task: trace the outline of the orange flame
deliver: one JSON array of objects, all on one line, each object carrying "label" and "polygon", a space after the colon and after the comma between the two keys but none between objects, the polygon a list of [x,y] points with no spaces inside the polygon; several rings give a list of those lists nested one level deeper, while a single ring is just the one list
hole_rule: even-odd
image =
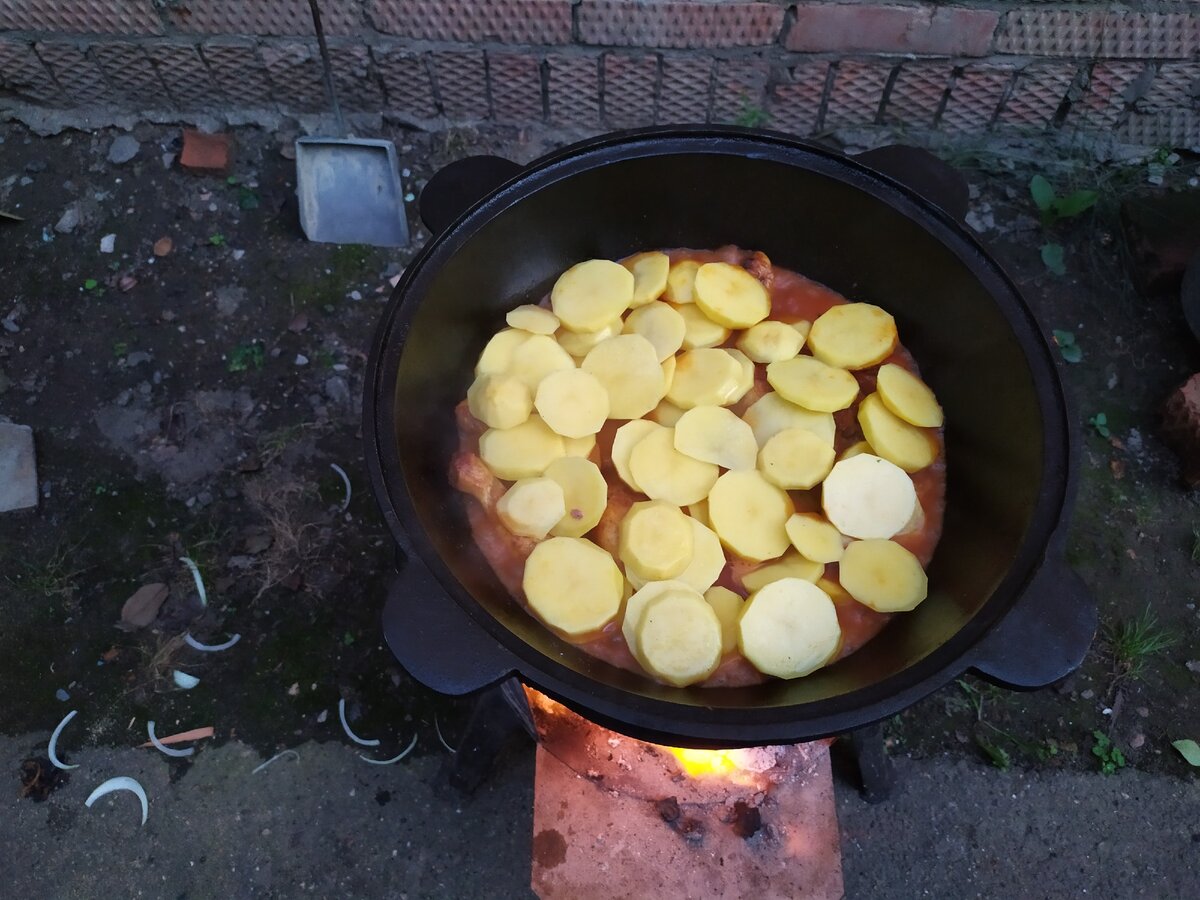
[{"label": "orange flame", "polygon": [[719,778],[726,778],[740,771],[740,767],[731,754],[737,751],[723,750],[702,750],[672,747],[666,747],[668,751],[676,757],[684,771],[690,776],[696,778],[714,777]]}]

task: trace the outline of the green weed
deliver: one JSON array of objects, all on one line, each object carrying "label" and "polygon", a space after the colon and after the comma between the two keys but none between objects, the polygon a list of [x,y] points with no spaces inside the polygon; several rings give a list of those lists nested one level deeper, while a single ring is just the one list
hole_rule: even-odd
[{"label": "green weed", "polygon": [[1093,735],[1095,742],[1091,750],[1092,754],[1098,758],[1100,766],[1099,770],[1104,774],[1110,775],[1126,765],[1126,760],[1121,750],[1115,746],[1109,737],[1100,730],[1094,730]]},{"label": "green weed", "polygon": [[1112,653],[1114,669],[1114,684],[1122,679],[1139,680],[1145,676],[1151,659],[1174,645],[1177,638],[1161,625],[1148,605],[1143,611],[1133,618],[1114,626],[1105,626],[1104,637]]}]

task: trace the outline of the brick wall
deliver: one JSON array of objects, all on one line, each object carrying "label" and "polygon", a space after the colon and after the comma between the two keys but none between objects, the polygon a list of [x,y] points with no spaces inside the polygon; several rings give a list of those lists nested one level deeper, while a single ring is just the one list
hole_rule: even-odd
[{"label": "brick wall", "polygon": [[[342,105],[352,112],[376,112],[424,127],[484,121],[589,130],[683,122],[762,124],[801,134],[868,125],[952,132],[1065,129],[1113,134],[1132,143],[1200,146],[1200,0],[800,0],[321,0]],[[309,114],[326,108],[307,0],[0,0],[0,106],[176,113],[271,111]]]}]

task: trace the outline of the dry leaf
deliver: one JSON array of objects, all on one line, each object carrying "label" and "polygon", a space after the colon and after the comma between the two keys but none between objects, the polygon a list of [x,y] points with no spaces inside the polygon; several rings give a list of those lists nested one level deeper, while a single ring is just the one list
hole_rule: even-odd
[{"label": "dry leaf", "polygon": [[1116,459],[1110,459],[1110,469],[1112,474],[1115,479],[1119,480],[1124,477],[1125,469],[1125,465],[1123,461]]},{"label": "dry leaf", "polygon": [[294,333],[298,333],[302,332],[308,327],[309,321],[306,313],[302,312],[296,315],[291,321],[288,326],[288,330]]},{"label": "dry leaf", "polygon": [[172,238],[168,236],[164,236],[156,241],[153,246],[153,252],[156,257],[164,257],[171,253],[173,248],[173,242]]},{"label": "dry leaf", "polygon": [[118,281],[118,289],[123,292],[128,292],[136,286],[138,282],[136,278],[130,275],[122,275]]},{"label": "dry leaf", "polygon": [[162,583],[152,583],[140,587],[125,603],[122,608],[120,625],[128,629],[136,629],[146,627],[154,621],[169,592],[167,585]]}]

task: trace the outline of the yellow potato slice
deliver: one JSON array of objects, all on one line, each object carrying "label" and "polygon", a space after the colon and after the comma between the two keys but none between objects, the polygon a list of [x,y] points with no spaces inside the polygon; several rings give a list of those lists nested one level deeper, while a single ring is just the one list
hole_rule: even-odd
[{"label": "yellow potato slice", "polygon": [[475,376],[504,374],[510,369],[515,351],[531,337],[530,333],[519,329],[508,328],[500,331],[490,339],[481,354],[475,369]]},{"label": "yellow potato slice", "polygon": [[[716,534],[694,518],[687,517],[693,532],[693,546],[692,559],[684,570],[675,576],[673,580],[684,583],[699,591],[704,591],[713,585],[720,576],[727,562],[724,551]],[[627,570],[627,577],[635,587],[641,587],[651,580],[638,577]]]},{"label": "yellow potato slice", "polygon": [[678,508],[662,501],[642,501],[632,505],[620,523],[619,556],[626,567],[627,574],[638,577],[643,583],[654,580],[667,580],[680,574],[691,562],[693,551],[693,532],[689,518]]},{"label": "yellow potato slice", "polygon": [[812,432],[832,446],[835,438],[836,428],[833,414],[814,412],[792,404],[776,393],[772,392],[764,395],[752,404],[746,411],[743,418],[751,427],[760,448],[779,432],[789,428],[803,428]]},{"label": "yellow potato slice", "polygon": [[565,455],[568,457],[577,457],[586,458],[590,456],[596,444],[596,436],[593,434],[578,438],[564,438]]},{"label": "yellow potato slice", "polygon": [[642,419],[634,419],[621,426],[615,433],[611,451],[611,460],[619,476],[628,486],[637,491],[642,491],[634,479],[629,467],[630,457],[635,445],[651,433],[662,427],[654,422]]},{"label": "yellow potato slice", "polygon": [[624,589],[624,580],[613,558],[601,548],[586,539],[567,537],[551,537],[535,546],[526,562],[523,577],[523,588],[530,610],[547,625],[570,638],[587,638],[615,619],[620,610]]},{"label": "yellow potato slice", "polygon": [[825,565],[805,558],[793,549],[789,549],[779,560],[761,566],[742,575],[741,580],[747,591],[756,591],[769,584],[784,578],[798,578],[815,583],[824,573]]},{"label": "yellow potato slice", "polygon": [[882,402],[892,413],[910,424],[920,427],[940,427],[944,421],[943,412],[932,391],[923,381],[904,368],[894,364],[886,364],[880,367],[877,378],[877,391]]},{"label": "yellow potato slice", "polygon": [[710,320],[731,329],[745,329],[757,324],[769,315],[771,307],[769,296],[764,286],[743,268],[727,263],[717,262],[702,264],[696,273],[694,285],[694,302]]},{"label": "yellow potato slice", "polygon": [[668,427],[674,427],[685,411],[666,400],[664,400],[650,413],[650,417],[659,424]]},{"label": "yellow potato slice", "polygon": [[931,434],[912,425],[890,412],[876,393],[868,396],[862,400],[859,406],[857,417],[865,437],[877,454],[909,472],[916,472],[932,464],[936,459],[938,450],[936,441]]},{"label": "yellow potato slice", "polygon": [[839,566],[839,579],[845,590],[859,602],[878,612],[910,611],[926,598],[928,587],[926,574],[915,556],[901,545],[889,540],[873,539],[853,542],[847,547]]},{"label": "yellow potato slice", "polygon": [[792,327],[801,334],[803,342],[805,340],[806,342],[811,330],[812,324],[809,320],[799,320],[799,321],[792,323]]},{"label": "yellow potato slice", "polygon": [[671,591],[678,591],[684,593],[694,593],[694,589],[678,580],[651,581],[638,588],[625,601],[621,630],[631,652],[640,659],[637,643],[637,629],[642,615],[649,603],[659,596]]},{"label": "yellow potato slice", "polygon": [[664,393],[670,390],[673,383],[677,365],[677,356],[670,356],[661,362],[661,366],[664,379]]},{"label": "yellow potato slice", "polygon": [[598,466],[587,459],[569,456],[554,461],[545,470],[544,477],[557,483],[562,491],[564,499],[564,513],[550,529],[550,533],[557,536],[582,537],[598,524],[607,506],[607,484]]},{"label": "yellow potato slice", "polygon": [[641,334],[654,346],[659,360],[664,361],[673,356],[682,345],[686,331],[686,324],[682,315],[669,305],[660,301],[651,301],[629,313],[625,320],[623,332]]},{"label": "yellow potato slice", "polygon": [[836,607],[847,603],[851,603],[855,602],[848,592],[836,581],[825,578],[821,578],[816,582],[817,586],[830,596]]},{"label": "yellow potato slice", "polygon": [[711,527],[708,512],[708,504],[706,498],[688,506],[688,513],[699,522],[707,527]]},{"label": "yellow potato slice", "polygon": [[700,405],[723,406],[731,403],[742,379],[742,369],[740,363],[723,349],[696,349],[683,352],[677,358],[676,370],[667,397],[672,403],[686,410]]},{"label": "yellow potato slice", "polygon": [[675,307],[677,312],[683,317],[685,324],[685,335],[682,347],[687,350],[715,347],[725,342],[730,337],[730,330],[712,321],[694,303]]},{"label": "yellow potato slice", "polygon": [[773,484],[786,490],[806,490],[821,482],[829,473],[834,463],[834,449],[820,437],[808,430],[796,427],[785,429],[772,437],[762,448],[757,457],[758,468],[765,478]]},{"label": "yellow potato slice", "polygon": [[767,364],[767,379],[776,392],[790,402],[815,412],[833,412],[847,408],[853,403],[859,392],[858,383],[853,374],[847,370],[830,366],[817,359],[807,356],[797,356],[790,359]]},{"label": "yellow potato slice", "polygon": [[559,346],[553,337],[545,335],[532,335],[515,350],[506,373],[522,380],[528,387],[531,392],[535,394],[543,378],[554,372],[575,369],[576,364],[573,358]]},{"label": "yellow potato slice", "polygon": [[592,259],[572,266],[558,278],[551,291],[551,308],[565,329],[576,332],[593,332],[602,329],[625,312],[633,298],[635,279],[633,273],[619,264],[608,260]]},{"label": "yellow potato slice", "polygon": [[785,525],[785,530],[794,548],[806,559],[823,564],[838,562],[841,558],[844,550],[844,540],[839,530],[822,517],[813,513],[799,513],[791,517]]},{"label": "yellow potato slice", "polygon": [[581,365],[582,370],[596,377],[609,394],[609,417],[616,419],[637,419],[649,413],[663,398],[666,392],[664,373],[653,345],[641,335],[629,334],[609,338],[590,350]]},{"label": "yellow potato slice", "polygon": [[527,420],[532,410],[532,399],[530,391],[524,382],[514,376],[502,375],[483,375],[476,378],[467,392],[468,407],[473,416],[491,428],[512,428]]},{"label": "yellow potato slice", "polygon": [[844,449],[838,458],[840,460],[853,458],[855,456],[863,454],[868,454],[875,455],[870,445],[867,441],[858,441]]},{"label": "yellow potato slice", "polygon": [[896,325],[892,316],[881,308],[867,303],[847,303],[832,307],[814,321],[808,336],[807,345],[814,356],[832,366],[853,370],[867,368],[883,361],[893,352],[898,340]]},{"label": "yellow potato slice", "polygon": [[608,392],[603,384],[593,375],[583,370],[574,368],[551,373],[544,378],[538,386],[534,403],[539,414],[549,427],[557,433],[568,438],[580,438],[598,433],[608,418],[610,405]]},{"label": "yellow potato slice", "polygon": [[561,328],[557,331],[555,336],[560,345],[572,356],[578,359],[585,357],[589,351],[602,341],[622,333],[623,321],[620,317],[594,332],[573,332]]},{"label": "yellow potato slice", "polygon": [[694,300],[694,287],[695,279],[700,263],[694,260],[685,260],[671,265],[664,294],[665,299],[674,304],[692,304]]},{"label": "yellow potato slice", "polygon": [[754,469],[759,450],[753,432],[749,425],[728,409],[718,406],[698,406],[684,412],[675,424],[675,449],[695,459],[711,463],[727,469]]},{"label": "yellow potato slice", "polygon": [[550,310],[543,307],[531,304],[519,306],[507,313],[506,318],[507,324],[514,328],[537,334],[548,335],[554,335],[561,325],[558,319]]},{"label": "yellow potato slice", "polygon": [[743,598],[725,587],[715,586],[704,592],[704,599],[714,609],[721,626],[722,654],[726,655],[737,648],[739,631],[738,623],[744,604]]},{"label": "yellow potato slice", "polygon": [[755,470],[727,472],[719,477],[708,494],[708,509],[711,526],[725,547],[743,559],[759,562],[781,556],[790,545],[784,526],[794,511],[792,500],[785,491],[769,483]]},{"label": "yellow potato slice", "polygon": [[497,478],[510,481],[540,476],[551,462],[566,455],[562,437],[550,429],[539,416],[532,415],[524,422],[512,428],[504,429],[490,429],[481,435],[479,441],[479,454],[482,460]]},{"label": "yellow potato slice", "polygon": [[761,673],[785,679],[801,677],[829,663],[840,648],[842,636],[833,601],[816,585],[801,579],[789,578],[774,582],[751,595],[748,599],[739,620],[739,646],[743,654]]},{"label": "yellow potato slice", "polygon": [[738,361],[742,371],[737,388],[729,400],[731,404],[740,401],[750,390],[754,386],[755,374],[755,367],[753,361],[740,350],[732,348],[725,348],[725,352]]},{"label": "yellow potato slice", "polygon": [[744,331],[738,339],[736,345],[751,361],[758,363],[771,363],[790,359],[798,355],[804,343],[804,337],[793,327],[782,322],[767,320],[759,323]]},{"label": "yellow potato slice", "polygon": [[634,275],[634,288],[630,307],[639,307],[657,300],[663,293],[666,288],[670,266],[670,261],[667,254],[657,251],[638,253],[621,263]]},{"label": "yellow potato slice", "polygon": [[899,467],[885,459],[865,453],[836,463],[822,485],[822,506],[829,522],[843,534],[856,538],[889,538],[903,529],[912,517],[918,501],[912,479]]},{"label": "yellow potato slice", "polygon": [[677,451],[674,446],[674,429],[654,425],[654,429],[636,443],[630,455],[628,469],[635,485],[651,499],[663,500],[680,508],[703,499],[708,495],[719,475],[718,467],[710,463],[698,461]]},{"label": "yellow potato slice", "polygon": [[722,650],[721,625],[713,609],[700,594],[668,591],[649,602],[639,620],[637,639],[641,662],[650,673],[671,685],[682,687],[705,680],[715,671],[720,662]]},{"label": "yellow potato slice", "polygon": [[556,481],[546,477],[520,479],[515,482],[496,503],[496,512],[502,523],[514,534],[533,538],[537,540],[542,540],[563,517],[566,509],[563,489]]}]

